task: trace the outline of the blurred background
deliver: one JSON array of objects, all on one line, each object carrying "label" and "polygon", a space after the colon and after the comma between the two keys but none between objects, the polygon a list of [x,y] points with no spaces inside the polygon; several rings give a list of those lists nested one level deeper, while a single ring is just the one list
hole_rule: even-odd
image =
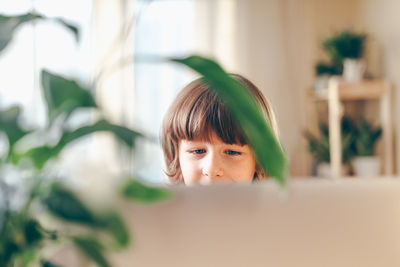
[{"label": "blurred background", "polygon": [[[46,127],[45,107],[40,87],[39,72],[44,68],[75,79],[90,87],[110,120],[138,130],[151,137],[153,141],[140,142],[131,158],[121,158],[120,148],[106,133],[86,138],[73,146],[63,154],[64,169],[78,177],[90,172],[106,178],[107,174],[97,169],[101,164],[110,174],[128,169],[134,171],[143,180],[162,184],[168,180],[163,172],[163,160],[158,138],[159,130],[163,116],[176,94],[197,75],[182,67],[159,59],[167,57],[182,57],[193,53],[215,58],[227,71],[242,74],[255,83],[270,101],[276,113],[282,141],[289,159],[291,177],[326,176],[317,166],[329,162],[329,146],[325,130],[328,116],[328,103],[324,95],[324,77],[335,75],[343,77],[345,56],[331,51],[344,35],[344,43],[362,52],[348,58],[361,60],[363,72],[359,78],[343,79],[350,89],[365,90],[347,101],[342,101],[343,114],[350,118],[351,123],[342,123],[342,139],[350,132],[352,137],[342,141],[344,145],[342,156],[348,169],[344,176],[357,176],[353,162],[356,157],[377,155],[380,161],[378,175],[396,174],[400,163],[398,155],[400,148],[400,120],[398,108],[400,99],[397,89],[400,84],[399,65],[400,30],[396,14],[400,7],[400,2],[393,0],[215,0],[79,0],[62,1],[40,0],[7,0],[0,3],[0,14],[15,15],[33,11],[48,17],[60,17],[77,26],[80,31],[80,41],[76,42],[73,35],[55,23],[34,21],[19,28],[12,42],[0,55],[0,105],[2,109],[14,104],[23,105],[23,123],[28,126]],[[383,152],[383,137],[390,138],[386,143],[393,153]],[[386,160],[393,162],[389,171],[383,169]],[[360,145],[355,141],[363,138],[367,141]],[[384,123],[386,135],[379,132]],[[363,153],[362,144],[371,150]],[[80,119],[90,120],[89,115]],[[371,90],[378,93],[368,95]],[[383,109],[387,115],[381,115]]]}]

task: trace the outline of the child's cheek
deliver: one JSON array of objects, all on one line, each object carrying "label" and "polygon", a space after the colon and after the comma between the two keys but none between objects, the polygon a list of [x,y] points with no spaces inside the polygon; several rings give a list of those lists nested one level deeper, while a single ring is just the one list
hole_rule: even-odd
[{"label": "child's cheek", "polygon": [[199,178],[199,172],[201,175],[201,170],[198,169],[196,161],[191,158],[190,155],[182,155],[182,157],[180,157],[180,165],[183,178],[186,185],[192,185],[196,183],[196,182]]}]

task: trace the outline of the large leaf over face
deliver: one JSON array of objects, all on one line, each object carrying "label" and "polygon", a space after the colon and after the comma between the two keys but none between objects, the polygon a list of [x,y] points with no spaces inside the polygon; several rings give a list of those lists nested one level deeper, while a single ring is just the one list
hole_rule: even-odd
[{"label": "large leaf over face", "polygon": [[53,74],[43,69],[41,76],[41,81],[45,99],[47,103],[48,111],[49,122],[52,123],[57,116],[64,114],[68,117],[70,114],[78,108],[85,108],[96,107],[95,101],[92,95],[89,90],[79,85],[76,81],[67,79],[62,77],[58,75]]},{"label": "large leaf over face", "polygon": [[239,82],[232,78],[215,62],[206,58],[198,56],[192,56],[182,59],[174,59],[172,60],[183,64],[203,75],[205,79],[213,88],[231,112],[233,116],[243,130],[250,144],[254,151],[258,161],[264,171],[276,179],[282,184],[286,181],[286,159],[281,147],[275,137],[270,126],[266,121],[256,102],[246,88],[243,87]]}]

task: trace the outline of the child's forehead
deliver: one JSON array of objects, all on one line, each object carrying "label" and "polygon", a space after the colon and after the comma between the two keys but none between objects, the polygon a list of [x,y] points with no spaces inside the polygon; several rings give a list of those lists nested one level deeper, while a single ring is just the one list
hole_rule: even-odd
[{"label": "child's forehead", "polygon": [[201,134],[203,135],[196,136],[190,139],[182,139],[181,141],[183,140],[190,143],[201,143],[214,144],[218,144],[235,145],[242,146],[245,144],[241,144],[238,142],[232,143],[228,143],[222,140],[214,130],[211,130],[206,133]]}]

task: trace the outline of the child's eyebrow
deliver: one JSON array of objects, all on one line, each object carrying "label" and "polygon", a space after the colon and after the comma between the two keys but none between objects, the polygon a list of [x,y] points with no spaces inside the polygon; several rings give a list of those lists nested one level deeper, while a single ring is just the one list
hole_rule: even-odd
[{"label": "child's eyebrow", "polygon": [[226,144],[225,142],[226,145],[238,147],[242,147],[246,146],[246,144],[242,144],[244,145],[238,143],[236,144],[237,143],[231,144]]}]

